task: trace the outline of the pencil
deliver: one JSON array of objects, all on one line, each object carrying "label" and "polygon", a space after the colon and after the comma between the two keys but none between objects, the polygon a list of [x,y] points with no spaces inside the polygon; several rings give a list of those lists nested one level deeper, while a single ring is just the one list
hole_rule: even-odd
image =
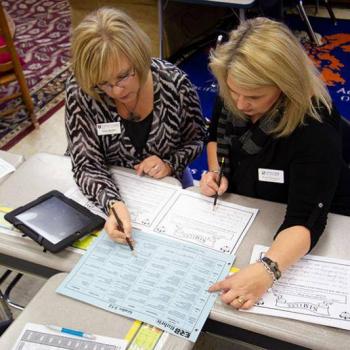
[{"label": "pencil", "polygon": [[[218,181],[218,187],[220,188],[221,183],[222,179],[224,166],[224,162],[225,158],[223,157],[222,156],[220,167],[220,169]],[[218,191],[217,191],[214,197],[213,209],[214,211],[217,203],[218,197]]]},{"label": "pencil", "polygon": [[[119,230],[123,232],[124,232],[124,229],[123,224],[118,215],[117,214],[116,209],[115,211],[114,207],[111,207],[111,209],[116,220],[117,221],[118,229]],[[131,251],[134,252],[134,248],[129,237],[126,236],[126,241]]]}]

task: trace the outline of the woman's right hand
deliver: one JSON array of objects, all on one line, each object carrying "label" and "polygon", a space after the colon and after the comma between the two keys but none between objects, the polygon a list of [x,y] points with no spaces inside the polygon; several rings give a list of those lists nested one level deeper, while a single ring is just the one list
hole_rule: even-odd
[{"label": "woman's right hand", "polygon": [[216,172],[208,171],[202,175],[202,177],[200,181],[200,189],[201,193],[207,196],[213,196],[218,192],[219,195],[221,195],[227,191],[228,185],[228,181],[226,177],[222,176],[220,187],[218,185],[219,178],[219,174]]},{"label": "woman's right hand", "polygon": [[133,240],[131,236],[132,227],[131,224],[131,220],[129,212],[125,204],[121,201],[118,201],[113,204],[113,208],[114,208],[117,214],[123,225],[123,229],[119,227],[116,219],[111,209],[108,217],[105,224],[104,228],[107,232],[111,239],[119,243],[127,244],[126,237],[129,237],[133,244]]}]

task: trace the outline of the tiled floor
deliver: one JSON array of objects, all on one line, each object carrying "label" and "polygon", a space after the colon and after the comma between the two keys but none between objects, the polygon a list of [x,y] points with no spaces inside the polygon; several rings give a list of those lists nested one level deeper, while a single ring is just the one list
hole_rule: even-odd
[{"label": "tiled floor", "polygon": [[[12,148],[10,152],[21,154],[27,158],[31,155],[38,152],[47,152],[57,154],[64,154],[67,145],[65,137],[64,122],[64,108],[62,108],[46,122],[40,126],[40,129],[33,132]],[[237,341],[230,341],[210,335],[203,335],[198,341],[195,347],[196,350],[227,350],[231,349],[242,350],[257,350],[261,348],[241,343]],[[29,276],[26,276],[20,281],[18,286],[14,290],[12,297],[16,302],[21,304],[26,305],[35,294],[41,287],[45,280]],[[335,14],[337,18],[350,19],[350,9],[335,9]],[[325,9],[321,8],[318,14],[320,16],[328,17],[328,13]],[[307,10],[310,14],[314,14],[314,7],[307,6]],[[4,270],[1,266],[0,273]]]}]

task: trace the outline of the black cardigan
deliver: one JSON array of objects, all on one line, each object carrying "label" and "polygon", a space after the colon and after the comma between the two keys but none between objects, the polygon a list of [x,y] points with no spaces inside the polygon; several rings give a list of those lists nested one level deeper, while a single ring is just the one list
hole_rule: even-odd
[{"label": "black cardigan", "polygon": [[[277,233],[291,226],[299,225],[307,227],[311,233],[311,249],[315,246],[326,225],[328,211],[350,216],[350,169],[344,161],[342,155],[342,142],[340,134],[340,117],[334,108],[330,116],[324,107],[321,111],[322,123],[310,117],[306,118],[306,124],[299,126],[289,137],[276,138],[271,136],[263,148],[258,154],[252,155],[233,154],[231,149],[230,156],[229,192],[277,202],[287,203],[287,208],[284,220]],[[259,168],[283,171],[284,175],[284,183],[267,182],[259,180],[258,172]],[[208,141],[216,141],[216,130],[223,104],[219,101],[215,109],[210,128]],[[257,125],[251,124],[252,129]]]}]

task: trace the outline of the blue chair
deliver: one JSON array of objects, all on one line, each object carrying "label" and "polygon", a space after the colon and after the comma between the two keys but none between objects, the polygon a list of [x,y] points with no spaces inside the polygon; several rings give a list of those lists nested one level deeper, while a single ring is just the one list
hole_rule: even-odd
[{"label": "blue chair", "polygon": [[189,167],[186,167],[183,173],[181,181],[180,181],[182,185],[182,188],[185,189],[194,185],[193,181],[193,177],[191,171]]}]

